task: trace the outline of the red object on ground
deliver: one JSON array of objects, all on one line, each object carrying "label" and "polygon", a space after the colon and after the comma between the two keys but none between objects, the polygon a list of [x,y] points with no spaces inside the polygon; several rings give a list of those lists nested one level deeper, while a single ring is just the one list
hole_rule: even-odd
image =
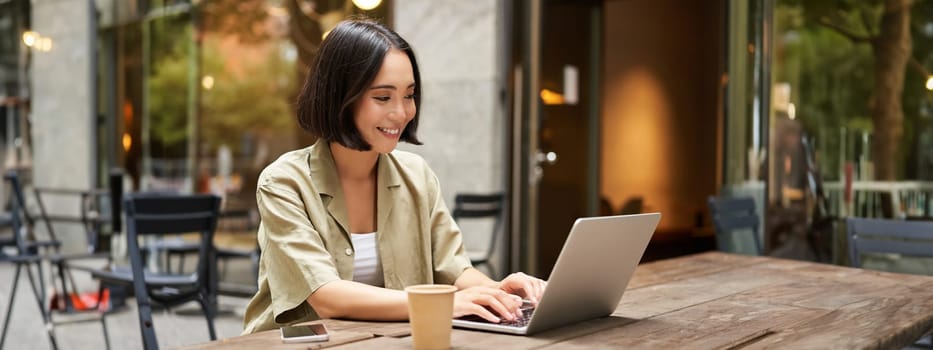
[{"label": "red object on ground", "polygon": [[[85,311],[95,309],[95,308],[100,311],[108,311],[110,307],[110,293],[109,289],[104,289],[102,300],[98,300],[99,295],[98,291],[79,293],[69,293],[69,298],[73,308],[78,311]],[[52,296],[50,302],[50,310],[64,310],[65,308],[64,300],[62,299],[62,295],[56,292]]]}]

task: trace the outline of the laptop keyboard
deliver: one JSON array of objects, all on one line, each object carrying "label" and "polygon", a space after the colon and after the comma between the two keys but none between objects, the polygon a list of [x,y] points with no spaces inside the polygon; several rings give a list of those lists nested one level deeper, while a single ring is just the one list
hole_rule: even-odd
[{"label": "laptop keyboard", "polygon": [[512,320],[500,319],[499,323],[491,322],[477,315],[469,315],[458,318],[458,319],[468,321],[494,324],[519,328],[527,326],[530,320],[534,310],[534,306],[527,302],[522,305],[520,309],[522,312],[522,317]]}]

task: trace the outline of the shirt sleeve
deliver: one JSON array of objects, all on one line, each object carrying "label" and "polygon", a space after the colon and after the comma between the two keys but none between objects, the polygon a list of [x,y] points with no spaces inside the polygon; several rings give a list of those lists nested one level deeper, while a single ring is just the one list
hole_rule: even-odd
[{"label": "shirt sleeve", "polygon": [[460,229],[452,217],[442,197],[438,180],[432,171],[428,179],[431,181],[429,195],[433,203],[430,218],[431,224],[434,283],[447,284],[453,284],[464,271],[472,266],[464,248]]},{"label": "shirt sleeve", "polygon": [[257,202],[265,237],[263,248],[263,257],[268,268],[267,276],[272,302],[272,306],[275,322],[281,324],[308,317],[308,313],[315,312],[306,302],[307,298],[320,287],[329,282],[340,279],[332,257],[327,250],[320,234],[316,229],[305,209],[304,199],[288,185],[291,180],[272,177],[264,177],[257,189]]}]

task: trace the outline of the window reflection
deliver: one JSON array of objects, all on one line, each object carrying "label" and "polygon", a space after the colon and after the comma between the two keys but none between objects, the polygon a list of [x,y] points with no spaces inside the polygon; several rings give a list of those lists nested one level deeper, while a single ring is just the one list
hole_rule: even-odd
[{"label": "window reflection", "polygon": [[255,183],[258,173],[280,153],[309,144],[314,141],[298,128],[295,121],[293,101],[325,32],[342,19],[359,13],[391,24],[390,2],[383,1],[370,10],[364,10],[349,0],[314,1],[304,0],[158,0],[154,1],[119,1],[101,8],[100,33],[101,110],[113,115],[100,130],[102,149],[111,145],[115,156],[102,156],[100,168],[125,167],[135,190],[157,190],[211,192],[224,196],[225,210],[254,210]]},{"label": "window reflection", "polygon": [[929,193],[933,192],[933,163],[929,157],[933,136],[933,99],[924,85],[933,62],[933,34],[923,29],[933,25],[932,17],[921,14],[933,13],[933,3],[896,0],[887,2],[895,5],[861,3],[857,6],[842,8],[822,6],[814,2],[777,1],[774,9],[771,124],[769,155],[769,240],[773,252],[796,245],[791,254],[827,254],[833,229],[820,226],[826,217],[869,216],[908,218],[913,216],[930,217]]}]

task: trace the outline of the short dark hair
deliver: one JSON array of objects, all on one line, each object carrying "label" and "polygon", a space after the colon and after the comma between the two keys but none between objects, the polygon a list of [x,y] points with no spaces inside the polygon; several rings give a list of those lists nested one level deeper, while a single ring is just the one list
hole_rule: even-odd
[{"label": "short dark hair", "polygon": [[365,92],[372,83],[381,68],[387,52],[391,49],[398,49],[407,55],[411,63],[415,82],[414,95],[416,114],[401,133],[399,140],[414,144],[421,145],[416,135],[420,112],[421,92],[420,74],[414,52],[408,43],[395,32],[374,21],[366,19],[355,19],[341,22],[329,33],[323,41],[297,101],[297,113],[299,125],[313,135],[330,142],[336,142],[348,148],[363,151],[371,150],[371,145],[367,143],[357,129],[354,120],[354,104]]}]

